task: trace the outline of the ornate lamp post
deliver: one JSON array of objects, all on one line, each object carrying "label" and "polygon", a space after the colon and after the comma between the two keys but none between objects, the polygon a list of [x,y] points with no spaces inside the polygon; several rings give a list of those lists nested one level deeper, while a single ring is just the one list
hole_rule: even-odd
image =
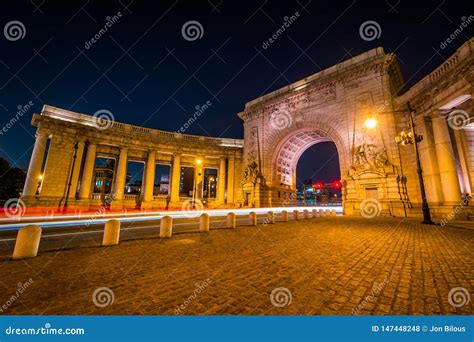
[{"label": "ornate lamp post", "polygon": [[423,136],[416,134],[414,120],[414,111],[411,107],[410,103],[407,101],[407,105],[409,113],[409,120],[410,132],[405,132],[403,131],[397,136],[395,138],[396,143],[404,146],[409,144],[413,144],[416,158],[418,176],[422,201],[422,205],[423,219],[422,224],[427,224],[431,225],[435,224],[431,219],[430,211],[426,197],[424,182],[423,178],[422,173],[421,163],[417,144],[423,140]]}]

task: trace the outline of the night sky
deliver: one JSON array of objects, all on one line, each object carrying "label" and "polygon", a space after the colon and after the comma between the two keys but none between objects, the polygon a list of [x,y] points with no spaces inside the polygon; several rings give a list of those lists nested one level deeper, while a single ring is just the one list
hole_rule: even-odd
[{"label": "night sky", "polygon": [[[44,103],[88,114],[104,109],[111,111],[117,121],[176,132],[187,120],[196,107],[210,101],[211,106],[185,133],[238,138],[243,136],[242,123],[236,114],[242,111],[246,102],[368,50],[380,46],[398,55],[404,77],[412,84],[440,64],[472,35],[474,22],[444,50],[439,45],[448,38],[473,11],[468,1],[314,1],[232,1],[228,0],[194,1],[153,1],[133,1],[83,1],[19,0],[2,2],[0,14],[2,28],[13,20],[21,21],[26,30],[24,38],[13,41],[7,40],[3,28],[0,37],[0,125],[5,126],[19,107],[33,101],[33,108],[0,137],[0,155],[15,166],[26,168],[31,154],[34,130],[30,123],[33,112],[39,112]],[[309,149],[300,160],[297,177],[331,181],[338,176],[338,162],[334,146],[326,144]],[[381,27],[381,37],[370,42],[361,39],[358,28],[367,20],[375,20]],[[198,21],[203,27],[202,38],[192,41],[184,39],[181,31],[183,24],[192,20]],[[290,17],[298,12],[300,17],[266,50],[263,45],[283,24],[285,16]],[[88,50],[85,46],[106,24],[108,18],[119,12],[121,16]]]}]

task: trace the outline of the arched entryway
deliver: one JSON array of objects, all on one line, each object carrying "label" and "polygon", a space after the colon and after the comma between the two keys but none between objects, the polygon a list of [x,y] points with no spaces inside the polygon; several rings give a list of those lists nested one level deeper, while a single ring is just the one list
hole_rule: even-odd
[{"label": "arched entryway", "polygon": [[[335,171],[333,179],[321,179],[322,186],[320,190],[328,190],[329,185],[325,183],[337,181],[339,187],[338,192],[339,196],[338,201],[341,204],[342,199],[340,185],[342,184],[340,176],[344,174],[343,170],[346,164],[346,150],[343,146],[341,139],[335,132],[328,133],[328,131],[317,129],[304,129],[291,132],[283,137],[274,152],[273,160],[272,164],[273,168],[271,185],[273,189],[271,199],[272,205],[282,205],[297,204],[302,201],[299,197],[298,185],[305,182],[305,180],[297,178],[297,168],[299,160],[303,154],[314,146],[321,144],[326,145],[330,150],[331,146],[334,154],[330,159],[335,159],[339,169]],[[316,164],[323,165],[327,160],[321,160]],[[326,195],[328,192],[335,193],[331,191],[325,191]],[[329,159],[324,156],[323,159]]]},{"label": "arched entryway", "polygon": [[308,147],[301,155],[297,163],[296,170],[296,184],[297,204],[300,206],[342,205],[341,181],[340,168],[337,148],[334,143],[329,141],[317,143]]}]

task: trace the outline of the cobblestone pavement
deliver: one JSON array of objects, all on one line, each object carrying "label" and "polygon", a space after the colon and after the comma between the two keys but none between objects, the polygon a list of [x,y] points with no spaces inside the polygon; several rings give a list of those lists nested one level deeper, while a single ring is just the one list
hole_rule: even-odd
[{"label": "cobblestone pavement", "polygon": [[[473,230],[436,226],[423,226],[417,222],[390,218],[370,219],[337,217],[311,219],[264,226],[212,230],[208,233],[194,233],[176,234],[170,239],[147,239],[124,242],[114,247],[76,248],[59,252],[46,252],[35,258],[21,261],[2,261],[0,268],[0,313],[5,314],[287,314],[319,315],[334,314],[473,314],[472,302],[464,303],[474,287]],[[452,306],[448,298],[450,291],[458,295],[452,295]]]}]

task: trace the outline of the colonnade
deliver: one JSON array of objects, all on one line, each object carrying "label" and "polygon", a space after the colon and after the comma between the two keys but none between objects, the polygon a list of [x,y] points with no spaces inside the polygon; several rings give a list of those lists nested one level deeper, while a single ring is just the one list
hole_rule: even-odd
[{"label": "colonnade", "polygon": [[[69,188],[70,198],[79,201],[76,203],[84,205],[92,199],[92,193],[96,161],[100,144],[95,142],[80,140],[76,144],[76,159],[67,184]],[[25,184],[23,194],[23,199],[41,198],[44,194],[47,198],[49,194],[38,193],[38,184],[44,176],[42,170],[45,159],[50,151],[46,152],[47,141],[49,137],[48,133],[38,130]],[[234,204],[235,156],[230,156],[208,157],[219,159],[217,168],[217,184],[216,205]],[[112,188],[113,202],[120,207],[125,199],[125,190],[128,164],[131,147],[125,146],[120,146],[118,156],[116,160]],[[155,177],[158,150],[148,149],[146,158],[140,196],[141,207],[152,207],[155,199],[154,193]],[[170,175],[170,186],[169,195],[171,204],[177,206],[180,202],[180,194],[181,172],[183,154],[175,153],[172,157]],[[201,168],[205,168],[207,158],[203,156]],[[64,159],[64,168],[69,164]],[[202,189],[197,189],[197,192],[202,192]]]}]

